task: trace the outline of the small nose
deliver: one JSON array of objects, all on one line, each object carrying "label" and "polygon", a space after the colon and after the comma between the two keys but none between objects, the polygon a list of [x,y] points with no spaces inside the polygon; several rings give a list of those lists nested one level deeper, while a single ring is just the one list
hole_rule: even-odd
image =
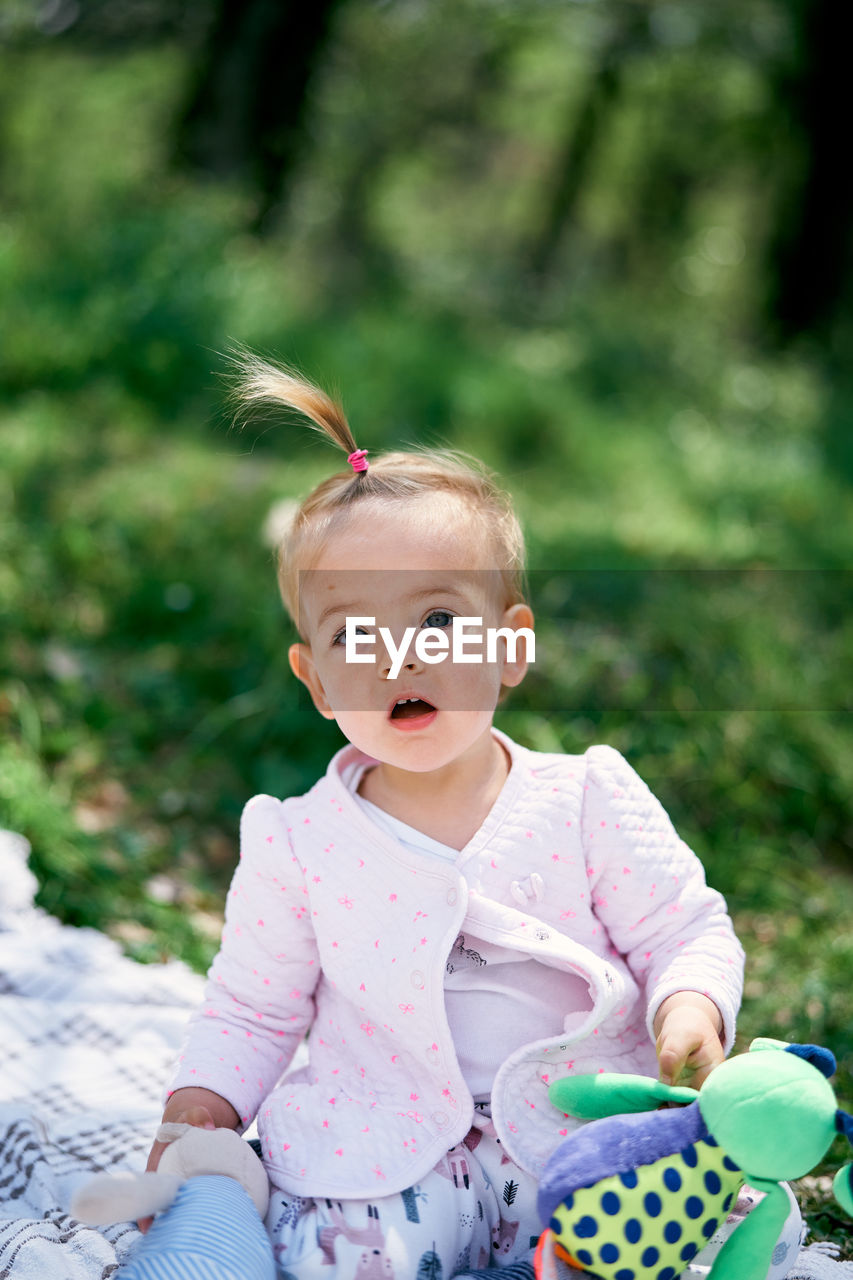
[{"label": "small nose", "polygon": [[[412,653],[399,667],[399,670],[413,671],[419,667],[419,663]],[[382,675],[385,679],[389,678],[392,665],[392,659],[386,655],[385,659],[379,664]],[[397,663],[394,664],[396,670]]]},{"label": "small nose", "polygon": [[395,658],[386,648],[384,654],[380,656],[377,665],[382,678],[386,680],[390,678],[392,667],[396,675],[406,670],[406,672],[422,671],[425,667],[417,655],[413,643],[406,652],[401,663],[399,652]]},{"label": "small nose", "polygon": [[[387,662],[383,662],[379,669],[382,674],[383,680],[391,680],[391,663]],[[398,675],[404,671],[418,671],[418,663],[414,662],[403,662],[402,666]],[[397,671],[396,666],[393,671]]]}]

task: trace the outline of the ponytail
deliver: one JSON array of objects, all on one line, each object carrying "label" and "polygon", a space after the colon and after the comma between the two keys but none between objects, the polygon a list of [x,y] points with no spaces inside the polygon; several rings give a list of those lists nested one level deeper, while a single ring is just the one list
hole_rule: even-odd
[{"label": "ponytail", "polygon": [[[231,399],[237,421],[241,421],[250,415],[252,410],[262,405],[293,409],[308,420],[308,425],[344,450],[348,456],[366,451],[358,450],[343,407],[338,400],[295,371],[283,366],[276,366],[242,347],[234,346],[230,354],[234,370]],[[355,474],[364,474],[365,468]]]},{"label": "ponytail", "polygon": [[283,602],[296,622],[298,615],[298,571],[310,564],[329,533],[357,507],[368,501],[404,503],[424,497],[449,496],[456,499],[480,530],[490,563],[502,574],[506,606],[524,599],[524,539],[509,495],[500,487],[494,474],[477,459],[453,449],[416,447],[378,454],[368,470],[364,449],[358,449],[341,403],[293,370],[275,365],[237,345],[230,356],[234,374],[230,399],[238,425],[247,419],[258,406],[293,409],[306,419],[308,425],[345,451],[350,468],[327,477],[301,502],[278,548],[278,576]]}]

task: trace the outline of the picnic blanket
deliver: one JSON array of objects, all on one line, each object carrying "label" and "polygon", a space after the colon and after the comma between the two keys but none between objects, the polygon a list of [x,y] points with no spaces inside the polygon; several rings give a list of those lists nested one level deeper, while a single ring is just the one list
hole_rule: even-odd
[{"label": "picnic blanket", "polygon": [[[28,845],[20,836],[0,830],[0,1280],[105,1280],[115,1274],[140,1236],[132,1222],[93,1230],[72,1219],[67,1210],[75,1187],[96,1172],[143,1168],[162,1107],[162,1094],[189,1014],[201,997],[202,979],[179,962],[142,966],[125,957],[114,942],[96,931],[65,926],[32,905],[37,883],[27,867]],[[853,1280],[853,1263],[836,1261],[832,1246],[814,1245],[801,1251],[788,1280]]]},{"label": "picnic blanket", "polygon": [[144,966],[124,957],[116,943],[96,931],[65,926],[32,905],[36,882],[27,867],[28,846],[21,837],[0,830],[0,1280],[103,1280],[112,1275],[140,1235],[131,1222],[94,1230],[69,1217],[68,1207],[74,1188],[94,1172],[143,1168],[162,1109],[162,1092],[189,1014],[200,998],[203,980],[180,963]]}]

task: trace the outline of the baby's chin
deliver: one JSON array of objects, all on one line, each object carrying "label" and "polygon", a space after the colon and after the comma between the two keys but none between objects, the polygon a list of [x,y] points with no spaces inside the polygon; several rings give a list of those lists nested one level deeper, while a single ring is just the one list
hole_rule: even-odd
[{"label": "baby's chin", "polygon": [[[352,745],[379,763],[411,773],[429,773],[464,760],[481,750],[488,749],[492,726],[492,709],[478,711],[440,710],[425,730],[406,731],[392,725],[382,713],[359,713],[359,724],[353,724],[350,718],[342,716],[338,721],[339,728]],[[364,715],[370,715],[372,723],[366,725]]]}]

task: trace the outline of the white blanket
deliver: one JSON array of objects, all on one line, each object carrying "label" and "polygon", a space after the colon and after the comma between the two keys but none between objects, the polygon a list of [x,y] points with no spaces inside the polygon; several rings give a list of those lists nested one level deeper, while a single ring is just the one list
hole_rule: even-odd
[{"label": "white blanket", "polygon": [[22,838],[0,830],[0,1280],[102,1280],[113,1275],[139,1235],[129,1223],[94,1230],[69,1217],[68,1207],[74,1187],[94,1172],[143,1167],[162,1108],[162,1092],[189,1014],[200,998],[203,980],[179,963],[145,966],[125,958],[116,944],[97,931],[64,926],[32,905],[36,884],[26,865],[28,847]]}]

